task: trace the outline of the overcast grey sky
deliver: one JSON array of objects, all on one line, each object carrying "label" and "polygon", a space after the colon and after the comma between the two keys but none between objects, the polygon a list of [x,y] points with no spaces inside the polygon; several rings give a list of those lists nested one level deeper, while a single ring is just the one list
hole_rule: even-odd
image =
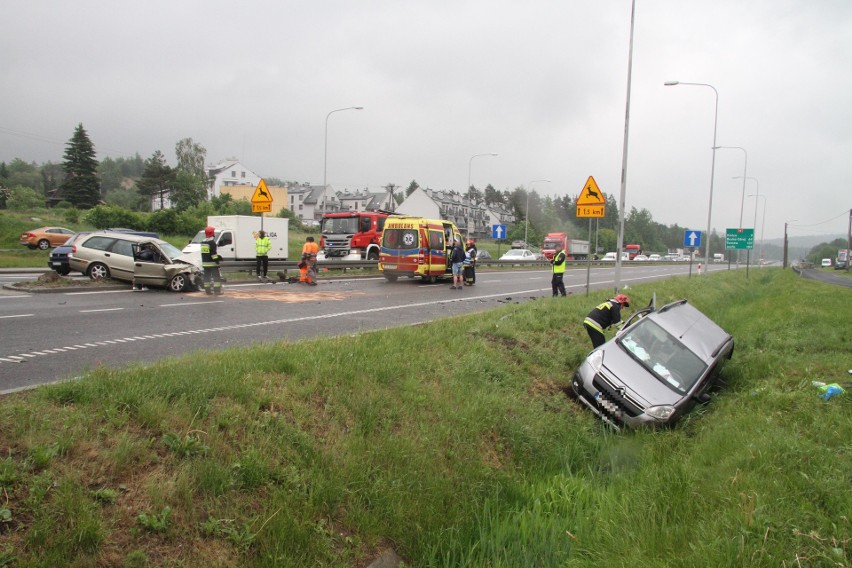
[{"label": "overcast grey sky", "polygon": [[[4,31],[0,36],[0,160],[59,161],[76,124],[83,123],[101,158],[150,154],[160,149],[174,166],[174,143],[189,136],[207,149],[209,164],[235,156],[258,175],[321,184],[327,154],[327,181],[337,189],[381,188],[390,182],[406,188],[412,179],[427,188],[465,190],[467,183],[510,190],[542,178],[532,189],[542,194],[577,196],[591,174],[605,194],[619,196],[624,136],[631,0],[304,0],[185,1],[9,0],[3,3]],[[743,187],[744,156],[748,163],[745,196],[759,191],[766,199],[745,198],[742,226],[754,227],[756,201],[758,238],[766,204],[765,238],[781,236],[785,221],[796,220],[790,234],[846,234],[852,189],[852,1],[842,0],[636,0],[626,195],[626,207],[647,208],[657,222],[706,230],[710,184],[715,95],[708,86],[663,86],[666,80],[711,84],[719,92],[717,144],[746,149],[717,149],[712,224],[719,231],[739,225]],[[335,112],[328,119],[328,152],[324,152],[327,113],[354,105],[365,109]]]}]

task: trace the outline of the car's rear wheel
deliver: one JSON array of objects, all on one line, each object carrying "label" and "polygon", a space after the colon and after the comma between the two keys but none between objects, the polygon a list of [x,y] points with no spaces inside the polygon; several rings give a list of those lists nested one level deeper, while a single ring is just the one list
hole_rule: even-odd
[{"label": "car's rear wheel", "polygon": [[110,278],[110,270],[105,264],[96,262],[89,266],[87,271],[87,275],[93,280],[97,280],[106,279]]},{"label": "car's rear wheel", "polygon": [[385,274],[384,276],[388,282],[396,282],[397,278],[397,277],[398,276],[394,275]]},{"label": "car's rear wheel", "polygon": [[38,241],[37,246],[40,250],[46,250],[50,248],[50,243],[47,239],[42,239]]},{"label": "car's rear wheel", "polygon": [[377,249],[373,249],[367,253],[367,260],[372,261],[378,261],[379,259],[379,253]]},{"label": "car's rear wheel", "polygon": [[60,268],[58,269],[54,269],[59,275],[63,276],[67,276],[70,272],[70,268]]},{"label": "car's rear wheel", "polygon": [[168,289],[173,292],[182,292],[187,289],[188,285],[188,278],[186,274],[177,274],[169,281],[168,285]]}]

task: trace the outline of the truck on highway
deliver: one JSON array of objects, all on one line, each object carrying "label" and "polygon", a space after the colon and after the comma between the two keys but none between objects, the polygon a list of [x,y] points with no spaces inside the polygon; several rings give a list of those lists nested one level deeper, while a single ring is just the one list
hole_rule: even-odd
[{"label": "truck on highway", "polygon": [[393,216],[386,219],[382,236],[380,257],[378,267],[388,281],[395,282],[400,275],[412,278],[418,276],[433,283],[451,273],[451,265],[449,261],[454,238],[463,243],[461,235],[454,223],[448,221],[405,216]]},{"label": "truck on highway", "polygon": [[320,251],[318,255],[318,260],[341,260],[345,261],[378,260],[381,246],[381,236],[389,213],[378,211],[363,211],[361,212],[350,212],[328,213],[324,215],[320,221]]},{"label": "truck on highway", "polygon": [[834,265],[835,269],[847,269],[848,265],[849,257],[849,249],[839,249],[836,258]]},{"label": "truck on highway", "polygon": [[[270,239],[272,246],[268,254],[269,260],[287,260],[288,256],[289,219],[278,217],[265,217],[242,215],[225,215],[221,216],[207,216],[207,226],[212,226],[215,230],[214,236],[219,254],[223,260],[252,260],[256,259],[255,242],[258,233],[262,228]],[[184,254],[198,255],[200,266],[200,244],[205,238],[203,227],[183,249]]]},{"label": "truck on highway", "polygon": [[557,245],[561,245],[566,254],[567,260],[583,260],[587,258],[589,254],[589,242],[587,241],[569,238],[568,234],[564,232],[552,232],[547,234],[543,241],[542,252],[545,258],[549,261],[553,259]]},{"label": "truck on highway", "polygon": [[638,244],[628,244],[624,246],[624,251],[628,252],[629,260],[633,260],[637,255],[641,253],[641,246]]}]

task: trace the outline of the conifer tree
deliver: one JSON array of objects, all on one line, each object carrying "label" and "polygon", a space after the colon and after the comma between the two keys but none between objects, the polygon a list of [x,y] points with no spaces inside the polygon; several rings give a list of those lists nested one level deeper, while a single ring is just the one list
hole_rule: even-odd
[{"label": "conifer tree", "polygon": [[61,198],[82,209],[90,209],[99,203],[100,197],[98,170],[98,163],[93,145],[81,123],[76,128],[72,137],[66,145],[63,162],[64,179],[60,187]]},{"label": "conifer tree", "polygon": [[173,189],[177,172],[165,163],[165,156],[157,149],[152,156],[145,163],[145,168],[141,178],[136,185],[140,194],[151,198],[155,198],[159,200],[160,209],[164,209],[166,204],[166,199],[169,198]]}]

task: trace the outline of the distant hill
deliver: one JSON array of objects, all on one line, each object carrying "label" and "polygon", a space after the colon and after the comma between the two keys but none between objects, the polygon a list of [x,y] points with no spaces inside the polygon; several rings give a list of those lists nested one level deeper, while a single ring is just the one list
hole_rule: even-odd
[{"label": "distant hill", "polygon": [[[813,248],[813,247],[823,243],[829,243],[836,239],[841,239],[846,240],[846,235],[840,234],[836,234],[832,235],[788,236],[788,247],[805,248]],[[775,239],[766,239],[765,244],[770,244],[779,246],[783,246],[783,238],[777,238]]]}]

